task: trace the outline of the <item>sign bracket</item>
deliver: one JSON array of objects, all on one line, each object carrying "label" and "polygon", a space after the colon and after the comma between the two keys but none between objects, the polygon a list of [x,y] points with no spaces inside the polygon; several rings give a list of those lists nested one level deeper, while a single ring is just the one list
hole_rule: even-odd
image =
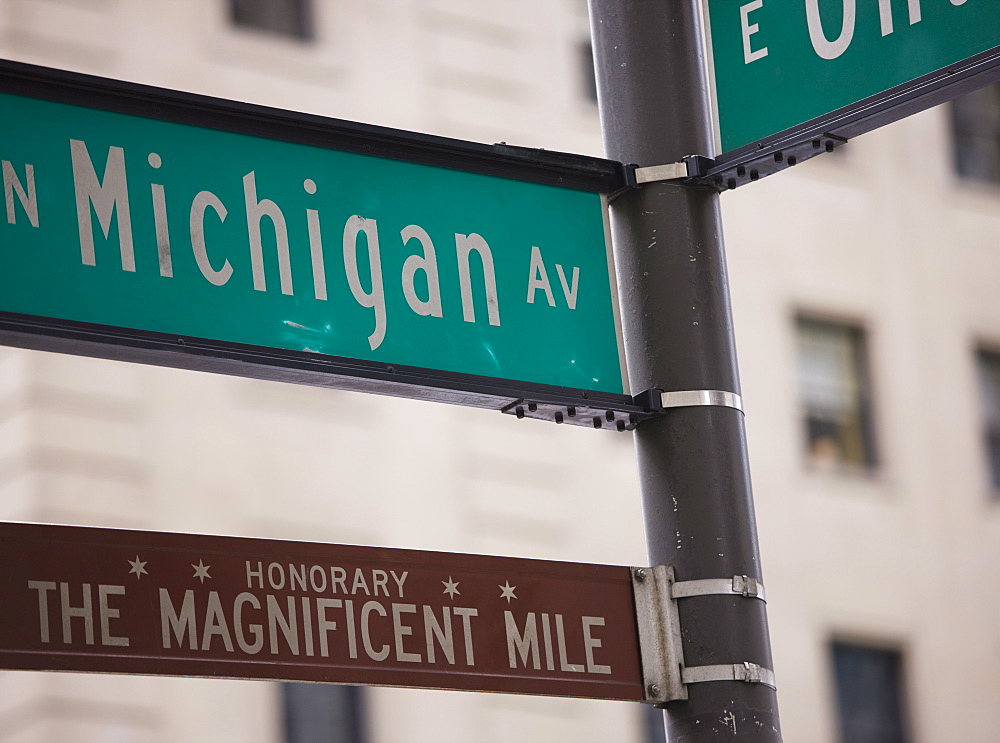
[{"label": "sign bracket", "polygon": [[745,575],[737,575],[727,578],[676,581],[673,567],[657,566],[649,568],[632,568],[632,579],[640,644],[645,698],[643,702],[662,706],[671,701],[687,700],[688,696],[687,685],[716,681],[738,681],[776,688],[773,670],[751,662],[711,665],[685,666],[683,658],[682,631],[677,603],[679,599],[712,595],[735,596],[766,601],[765,589],[760,581]]}]

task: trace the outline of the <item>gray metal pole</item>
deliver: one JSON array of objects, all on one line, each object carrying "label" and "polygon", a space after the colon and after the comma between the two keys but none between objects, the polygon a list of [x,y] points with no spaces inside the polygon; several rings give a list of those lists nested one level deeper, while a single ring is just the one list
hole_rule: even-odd
[{"label": "gray metal pole", "polygon": [[[718,198],[713,191],[663,182],[649,184],[618,197],[611,208],[631,389],[716,390],[740,393]],[[674,409],[662,418],[641,424],[635,433],[650,562],[674,567],[677,581],[761,576],[742,412],[728,407],[701,406]],[[714,155],[701,26],[700,0],[589,0],[606,156],[643,167],[673,163],[688,155]],[[781,740],[775,690],[763,684],[740,681],[713,681],[688,684],[689,699],[665,705],[667,740],[676,743],[707,741],[775,742]],[[773,670],[764,602],[739,596],[710,595],[678,599],[686,668],[751,663]]]}]

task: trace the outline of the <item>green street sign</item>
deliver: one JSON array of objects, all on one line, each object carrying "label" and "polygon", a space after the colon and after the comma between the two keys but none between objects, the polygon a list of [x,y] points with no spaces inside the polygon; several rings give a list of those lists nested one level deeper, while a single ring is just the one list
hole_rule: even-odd
[{"label": "green street sign", "polygon": [[[622,412],[629,409],[604,193],[612,191],[620,169],[608,161],[462,143],[5,63],[0,74],[0,141],[6,213],[0,220],[0,316],[3,342],[314,383],[495,407],[523,400],[569,404],[599,401]],[[324,370],[317,378],[303,379],[298,372]],[[277,363],[280,374],[260,371]]]},{"label": "green street sign", "polygon": [[[995,57],[1000,49],[1000,3],[990,0],[703,0],[717,108],[716,115],[719,152],[724,153],[765,144],[768,139],[812,121],[817,125],[802,129],[802,138],[814,137],[845,125],[851,112],[861,117],[870,115],[879,103],[891,100],[899,118],[997,78]],[[978,78],[966,84],[967,74],[955,76],[955,72],[974,73]],[[992,75],[983,75],[985,66],[994,68]],[[942,86],[952,86],[950,92],[941,93]],[[892,117],[882,117],[877,123],[887,123]]]}]

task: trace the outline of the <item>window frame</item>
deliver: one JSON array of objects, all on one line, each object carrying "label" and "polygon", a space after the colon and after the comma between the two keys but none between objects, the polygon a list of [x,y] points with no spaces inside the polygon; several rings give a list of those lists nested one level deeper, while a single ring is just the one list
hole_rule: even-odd
[{"label": "window frame", "polygon": [[[805,310],[796,310],[792,319],[798,427],[801,438],[804,464],[807,468],[814,471],[830,471],[873,475],[885,467],[879,443],[876,409],[876,388],[872,357],[872,333],[868,323],[856,317],[830,314]],[[853,361],[854,373],[858,388],[858,406],[859,430],[863,452],[863,461],[850,461],[841,457],[835,461],[826,461],[812,454],[812,443],[809,432],[810,410],[804,392],[800,370],[802,358],[801,341],[801,328],[808,325],[848,331],[852,338]]]},{"label": "window frame", "polygon": [[852,739],[847,737],[847,732],[844,728],[844,720],[846,716],[842,705],[841,688],[837,671],[836,650],[838,646],[860,651],[866,651],[894,656],[894,669],[896,687],[894,695],[900,735],[897,743],[910,743],[914,740],[911,708],[908,652],[905,643],[850,635],[833,634],[826,642],[825,652],[830,684],[831,703],[838,743],[851,743]]},{"label": "window frame", "polygon": [[296,6],[293,12],[297,17],[294,29],[283,29],[261,24],[250,23],[239,19],[241,0],[225,0],[227,9],[226,16],[229,26],[237,32],[242,33],[260,34],[294,43],[305,45],[316,43],[317,39],[317,8],[314,0],[280,0],[283,2],[292,3]]},{"label": "window frame", "polygon": [[[998,403],[995,422],[990,420],[990,412],[984,398],[983,389],[986,382],[984,371],[984,363],[994,364],[997,377],[1000,381],[1000,348],[995,344],[977,343],[973,349],[974,367],[974,378],[977,432],[977,437],[980,442],[980,454],[983,470],[983,478],[991,503],[1000,504],[1000,403]],[[995,459],[991,442],[991,436],[995,436],[997,452]],[[997,387],[997,399],[1000,400],[1000,383]]]},{"label": "window frame", "polygon": [[[963,184],[976,184],[983,187],[1000,188],[1000,83],[994,83],[966,94],[949,102],[947,106],[948,112],[948,124],[951,141],[951,171],[955,179]],[[992,140],[993,157],[991,173],[985,176],[975,172],[963,170],[963,164],[968,158],[963,155],[963,143],[975,139]],[[964,104],[979,97],[991,96],[994,107],[991,118],[989,113],[985,114],[984,119],[993,118],[991,133],[980,131],[974,126],[966,125],[970,114],[962,109]]]}]

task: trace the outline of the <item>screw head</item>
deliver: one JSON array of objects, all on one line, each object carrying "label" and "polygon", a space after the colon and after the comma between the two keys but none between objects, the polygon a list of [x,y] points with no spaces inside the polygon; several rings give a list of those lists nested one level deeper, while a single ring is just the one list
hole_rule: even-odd
[{"label": "screw head", "polygon": [[646,569],[641,568],[637,568],[634,573],[635,579],[640,582],[644,581],[647,575]]},{"label": "screw head", "polygon": [[660,694],[660,689],[658,685],[654,684],[649,684],[647,687],[648,696],[653,697],[658,697]]}]

